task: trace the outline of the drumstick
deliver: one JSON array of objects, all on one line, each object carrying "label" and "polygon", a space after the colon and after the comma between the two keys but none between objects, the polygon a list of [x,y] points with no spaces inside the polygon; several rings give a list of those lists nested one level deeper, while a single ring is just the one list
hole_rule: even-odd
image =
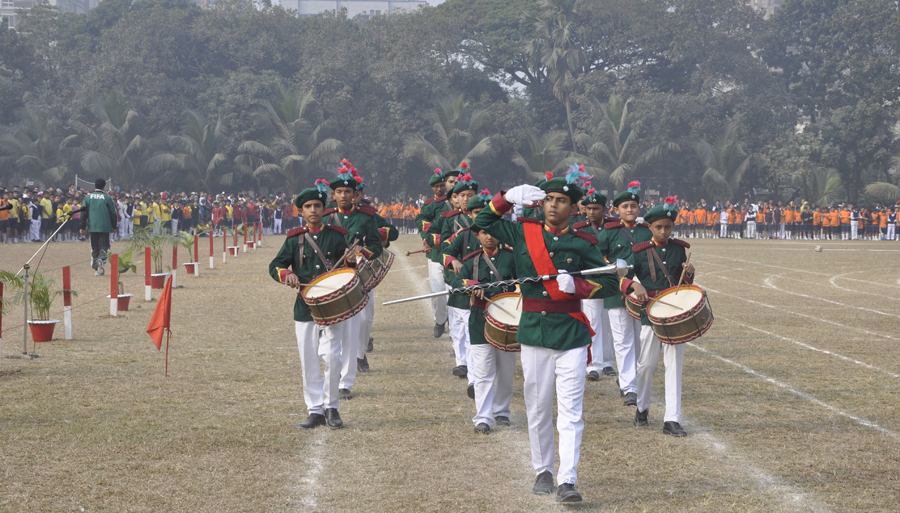
[{"label": "drumstick", "polygon": [[427,250],[422,249],[422,250],[415,251],[409,252],[411,251],[406,251],[406,256],[410,256],[410,255],[419,253],[423,253]]},{"label": "drumstick", "polygon": [[507,310],[498,304],[497,304],[492,300],[488,298],[484,298],[487,303],[490,304],[494,305],[499,309],[508,314],[513,316],[514,317],[517,315]]},{"label": "drumstick", "polygon": [[[685,275],[686,270],[686,266],[682,271],[676,290],[675,295],[679,292],[681,285]],[[689,263],[691,255],[691,252],[688,252],[685,264]]]},{"label": "drumstick", "polygon": [[345,260],[347,256],[351,254],[355,254],[358,249],[358,247],[355,243],[352,247],[348,248],[347,252],[332,266],[332,270],[338,268],[341,263]]},{"label": "drumstick", "polygon": [[676,308],[680,310],[685,310],[682,307],[665,302],[661,300],[655,298],[651,298],[650,301],[658,302],[659,303],[669,307]]}]

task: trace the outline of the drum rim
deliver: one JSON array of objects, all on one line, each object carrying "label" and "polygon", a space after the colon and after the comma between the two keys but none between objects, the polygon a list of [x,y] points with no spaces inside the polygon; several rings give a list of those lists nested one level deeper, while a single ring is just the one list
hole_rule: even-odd
[{"label": "drum rim", "polygon": [[[686,343],[698,339],[710,329],[713,323],[714,317],[710,309],[710,316],[707,322],[697,330],[692,331],[678,338],[666,338],[662,337],[654,330],[654,334],[658,337],[663,344],[676,345]],[[664,326],[662,325],[653,325],[656,326]]]},{"label": "drum rim", "polygon": [[[509,297],[522,297],[521,293],[510,291],[495,295],[491,299],[491,301],[495,301]],[[489,314],[490,304],[488,304],[484,311],[485,320],[496,326],[497,325],[493,322],[495,318]],[[498,321],[494,322],[507,325],[509,323],[501,323]],[[519,323],[515,324],[517,331],[518,324]],[[520,323],[521,321],[521,313],[520,315]]]},{"label": "drum rim", "polygon": [[[335,317],[319,318],[312,316],[314,321],[317,325],[326,326],[334,325],[347,320],[356,315],[366,307],[369,299],[367,293],[363,293],[363,299],[359,305],[352,309],[348,312]],[[312,314],[312,310],[310,307],[310,311]]]},{"label": "drum rim", "polygon": [[[304,302],[306,302],[309,289],[316,285],[328,277],[335,275],[348,273],[352,274],[351,279],[346,283],[346,287],[351,288],[355,288],[354,281],[360,282],[359,278],[355,270],[348,268],[341,268],[323,273],[312,280],[309,285],[305,287],[300,293]],[[329,302],[340,296],[341,288],[321,296],[314,297],[320,302]]]},{"label": "drum rim", "polygon": [[[645,310],[650,321],[655,324],[671,324],[685,320],[694,316],[702,310],[708,303],[707,294],[701,287],[692,284],[687,285],[682,285],[682,290],[695,290],[701,293],[701,301],[694,305],[691,309],[675,315],[662,317],[652,315],[649,307]],[[655,299],[661,299],[673,292],[678,287],[669,287],[661,293],[657,295]]]}]

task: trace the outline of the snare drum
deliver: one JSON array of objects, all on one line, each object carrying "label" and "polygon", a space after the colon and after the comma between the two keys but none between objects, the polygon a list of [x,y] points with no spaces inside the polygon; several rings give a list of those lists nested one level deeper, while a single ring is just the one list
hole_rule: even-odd
[{"label": "snare drum", "polygon": [[521,352],[520,344],[515,340],[522,312],[522,299],[520,294],[516,292],[507,292],[493,297],[485,310],[484,336],[487,342],[494,347],[505,352]]},{"label": "snare drum", "polygon": [[637,320],[641,320],[641,312],[643,304],[639,301],[631,294],[627,294],[625,297],[625,307],[628,314],[633,318]]},{"label": "snare drum", "polygon": [[385,278],[393,263],[395,255],[386,249],[383,249],[382,253],[378,258],[371,261],[376,276],[375,287]]},{"label": "snare drum", "polygon": [[652,300],[646,310],[653,330],[661,342],[668,344],[680,344],[697,339],[711,327],[714,317],[705,291],[696,285],[682,285],[680,289],[673,287],[661,291],[655,298],[678,307],[669,306]]},{"label": "snare drum", "polygon": [[371,261],[357,261],[356,271],[363,286],[366,291],[372,290],[377,283],[377,276],[376,271],[373,267]]},{"label": "snare drum", "polygon": [[356,272],[349,268],[341,268],[321,275],[312,280],[309,285],[303,288],[300,293],[304,302],[308,305],[314,321],[320,325],[333,325],[351,318],[365,307],[368,300],[368,296]]}]

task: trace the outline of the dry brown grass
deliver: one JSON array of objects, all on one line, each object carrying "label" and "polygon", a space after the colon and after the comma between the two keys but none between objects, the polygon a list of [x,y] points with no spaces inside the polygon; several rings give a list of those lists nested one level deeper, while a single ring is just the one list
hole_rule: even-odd
[{"label": "dry brown grass", "polygon": [[[291,313],[292,292],[272,282],[265,269],[278,247],[256,250],[191,279],[181,272],[174,298],[169,377],[163,378],[163,359],[144,332],[154,305],[142,302],[142,279],[129,276],[128,292],[136,294],[131,313],[109,319],[106,299],[75,308],[75,341],[58,340],[37,346],[37,361],[2,359],[0,429],[1,510],[16,511],[466,511],[560,510],[551,498],[530,495],[532,478],[519,372],[511,426],[482,437],[472,433],[473,405],[465,395],[465,382],[449,375],[453,362],[448,336],[433,339],[427,301],[382,308],[381,302],[423,292],[426,274],[423,258],[401,256],[403,251],[419,247],[415,236],[402,236],[394,269],[376,294],[375,352],[369,355],[372,372],[358,377],[354,399],[341,404],[346,430],[301,432],[293,426],[305,417]],[[662,364],[656,374],[650,429],[632,428],[633,409],[622,407],[612,379],[587,384],[586,421],[578,487],[587,501],[574,509],[625,511],[698,511],[897,510],[900,461],[897,384],[900,379],[900,272],[896,252],[838,251],[842,249],[900,249],[891,243],[786,242],[691,240],[701,285],[709,288],[717,321],[707,335],[686,350],[683,411],[690,438],[677,440],[661,435]],[[72,273],[79,304],[107,293],[108,279],[95,278],[85,263]],[[57,267],[87,254],[86,243],[52,246],[41,267]],[[15,271],[36,245],[0,246],[2,268]],[[3,356],[21,351],[21,320],[5,318]],[[842,355],[844,359],[799,344]]]}]

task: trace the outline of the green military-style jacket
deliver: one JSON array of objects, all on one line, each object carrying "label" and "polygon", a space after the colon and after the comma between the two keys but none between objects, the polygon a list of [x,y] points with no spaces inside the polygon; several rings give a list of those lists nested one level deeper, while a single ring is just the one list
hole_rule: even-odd
[{"label": "green military-style jacket", "polygon": [[377,213],[374,216],[376,221],[376,225],[381,238],[383,247],[386,248],[390,246],[390,242],[397,240],[399,236],[399,232],[398,229]]},{"label": "green military-style jacket", "polygon": [[[337,226],[325,225],[319,232],[310,232],[310,236],[326,257],[329,262],[322,262],[312,246],[304,241],[302,264],[300,257],[300,241],[309,230],[305,227],[292,229],[287,233],[287,237],[278,253],[269,265],[269,275],[282,284],[290,273],[297,274],[300,283],[308,283],[316,277],[328,271],[330,266],[337,262],[344,254],[348,246],[345,238],[347,230]],[[294,306],[294,320],[300,322],[308,322],[313,321],[309,309],[298,292]]]},{"label": "green military-style jacket", "polygon": [[[440,197],[427,200],[421,209],[419,214],[415,218],[416,225],[423,240],[427,242],[428,238],[427,234],[431,226],[438,219],[443,212],[449,210],[449,206],[445,195]],[[440,263],[441,257],[439,251],[431,251],[428,259],[436,263]]]},{"label": "green military-style jacket", "polygon": [[[671,237],[666,244],[659,245],[653,240],[640,243],[632,248],[634,256],[634,274],[648,292],[659,291],[677,285],[683,269],[682,264],[686,262],[686,249],[691,247],[689,243]],[[674,283],[670,284],[666,276],[659,264],[652,256],[648,255],[648,251],[653,251],[658,255]],[[620,283],[620,292],[627,294],[634,280],[623,278]],[[650,325],[646,310],[642,308],[641,325]],[[693,276],[685,274],[684,283],[693,284]],[[655,272],[655,280],[651,271],[651,266]]]},{"label": "green military-style jacket", "polygon": [[[450,240],[444,244],[441,253],[442,258],[441,263],[444,268],[444,277],[445,283],[451,284],[456,276],[452,271],[451,262],[455,260],[462,262],[465,256],[480,250],[482,247],[480,242],[476,236],[467,228],[459,233],[451,235]],[[464,294],[453,294],[448,297],[448,306],[465,309],[469,308],[469,298]]]},{"label": "green military-style jacket", "polygon": [[545,216],[542,205],[538,204],[533,204],[535,205],[523,207],[523,217],[537,219],[541,221],[545,221]]},{"label": "green military-style jacket", "polygon": [[[542,312],[523,312],[516,339],[520,344],[560,350],[568,350],[589,345],[591,341],[589,326],[566,313]],[[575,271],[598,267],[602,267],[605,263],[601,254],[595,247],[597,239],[591,235],[567,227],[559,232],[543,224],[543,239],[552,261],[557,270]],[[502,191],[476,218],[474,224],[512,248],[516,267],[516,273],[519,278],[539,275],[526,245],[524,224],[538,221],[527,219],[522,224],[507,221],[501,218],[512,206],[502,198]],[[575,278],[576,291],[572,299],[588,299],[616,294],[618,289],[618,278],[615,274],[592,275],[589,279]],[[521,285],[521,291],[525,299],[550,300],[543,283],[526,283]]]},{"label": "green military-style jacket", "polygon": [[[473,252],[464,257],[463,266],[458,275],[454,276],[450,284],[454,288],[472,285],[476,283],[487,283],[516,278],[515,261],[511,248],[498,249],[492,256],[483,250]],[[487,344],[484,335],[485,309],[472,303],[468,326],[471,344]],[[507,288],[493,288],[484,290],[485,297],[491,298],[501,293],[515,291],[515,285]],[[495,276],[485,260],[489,258],[500,276]],[[474,265],[477,260],[478,264],[477,280]]]},{"label": "green military-style jacket", "polygon": [[379,257],[383,250],[382,240],[379,233],[375,218],[376,213],[374,208],[365,205],[361,205],[348,212],[343,212],[336,208],[326,210],[323,220],[327,225],[336,225],[347,230],[346,238],[347,244],[351,246],[356,243],[364,247],[362,251],[367,260]]},{"label": "green military-style jacket", "polygon": [[83,209],[80,216],[80,229],[86,229],[90,232],[108,233],[113,231],[117,226],[117,218],[116,205],[110,196],[100,190],[97,190],[85,196],[82,205]]},{"label": "green military-style jacket", "polygon": [[[647,225],[642,223],[631,227],[625,225],[618,219],[605,224],[603,230],[600,234],[598,248],[603,255],[611,262],[621,259],[626,261],[630,265],[634,265],[634,254],[632,250],[633,243],[624,235],[623,230],[631,236],[635,244],[648,241],[652,238],[652,234]],[[625,307],[625,299],[623,294],[615,294],[614,296],[608,297],[604,300],[604,308],[608,309],[621,307]],[[626,277],[630,278],[634,277],[634,271],[630,269]]]}]

